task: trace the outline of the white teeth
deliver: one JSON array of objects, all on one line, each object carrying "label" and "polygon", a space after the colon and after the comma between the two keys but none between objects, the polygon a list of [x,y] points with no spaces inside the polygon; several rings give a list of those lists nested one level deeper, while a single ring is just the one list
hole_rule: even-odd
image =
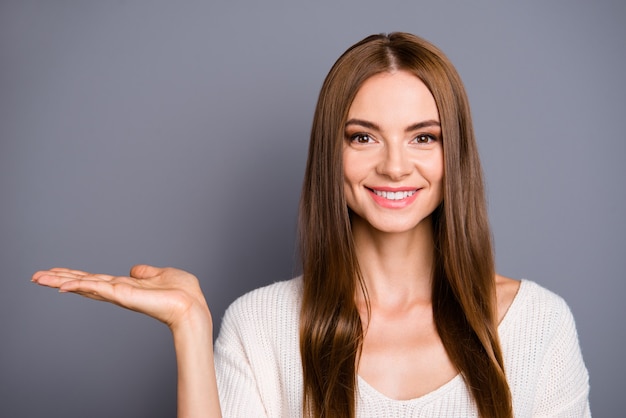
[{"label": "white teeth", "polygon": [[416,192],[416,190],[408,191],[404,191],[392,192],[373,190],[376,195],[384,198],[390,200],[401,200],[411,196]]}]

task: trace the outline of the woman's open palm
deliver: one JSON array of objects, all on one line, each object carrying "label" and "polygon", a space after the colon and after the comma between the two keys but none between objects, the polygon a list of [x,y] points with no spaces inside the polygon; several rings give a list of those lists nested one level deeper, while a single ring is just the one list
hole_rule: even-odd
[{"label": "woman's open palm", "polygon": [[41,285],[58,288],[60,292],[72,292],[92,299],[109,302],[131,310],[146,314],[161,321],[173,329],[182,322],[187,315],[193,310],[199,309],[208,313],[207,305],[196,277],[182,270],[171,268],[161,268],[145,265],[137,265],[132,268],[129,276],[114,276],[102,274],[94,274],[82,271],[63,268],[55,268],[35,273],[32,280]]}]

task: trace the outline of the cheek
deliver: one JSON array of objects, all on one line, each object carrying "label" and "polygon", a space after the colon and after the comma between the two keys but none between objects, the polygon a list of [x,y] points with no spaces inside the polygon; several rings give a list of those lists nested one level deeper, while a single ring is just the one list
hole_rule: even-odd
[{"label": "cheek", "polygon": [[348,150],[348,152],[344,152],[343,159],[343,176],[344,194],[348,207],[353,210],[357,209],[359,198],[359,191],[368,171],[364,165],[362,159],[358,158],[359,156],[355,155]]},{"label": "cheek", "polygon": [[344,179],[343,184],[344,190],[344,194],[346,201],[350,207],[354,204],[356,197],[356,191],[358,188],[359,183],[358,178],[354,173],[349,170],[344,170]]},{"label": "cheek", "polygon": [[444,172],[444,161],[442,152],[440,151],[437,155],[430,159],[424,167],[424,171],[425,175],[429,178],[432,183],[439,183],[443,182]]},{"label": "cheek", "polygon": [[431,177],[433,182],[443,183],[444,173],[444,169],[443,164],[435,166],[432,168]]},{"label": "cheek", "polygon": [[343,167],[344,183],[347,188],[354,184],[359,182],[361,175],[361,168],[358,163],[358,159],[354,158],[354,155],[348,151],[349,152],[344,152],[343,159]]}]

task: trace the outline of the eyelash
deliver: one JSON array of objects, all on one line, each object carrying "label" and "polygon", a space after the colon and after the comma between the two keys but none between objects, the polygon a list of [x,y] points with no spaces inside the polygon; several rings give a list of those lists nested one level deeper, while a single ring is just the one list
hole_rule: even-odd
[{"label": "eyelash", "polygon": [[[368,134],[364,133],[354,133],[356,134],[349,135],[348,138],[351,142],[361,144],[371,143],[370,142],[371,139],[373,142],[373,138]],[[437,136],[430,134],[419,134],[412,140],[416,143],[421,144],[434,142],[438,140]],[[361,142],[360,140],[365,138],[369,139],[365,142]],[[420,141],[420,139],[423,139],[426,138],[427,142]]]}]

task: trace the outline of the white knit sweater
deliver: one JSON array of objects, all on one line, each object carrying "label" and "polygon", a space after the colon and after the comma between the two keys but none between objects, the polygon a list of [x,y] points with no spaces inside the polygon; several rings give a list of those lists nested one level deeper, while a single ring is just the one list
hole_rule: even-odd
[{"label": "white knit sweater", "polygon": [[[303,385],[298,337],[301,279],[297,278],[252,291],[235,301],[226,312],[215,348],[217,379],[224,418],[295,417],[302,416]],[[573,317],[564,300],[531,281],[522,281],[520,289],[499,328],[507,377],[512,394],[515,417],[590,417],[588,374],[582,359]],[[358,377],[357,417],[477,417],[478,413],[463,378],[458,375],[452,380],[430,393],[415,399],[402,401],[387,398]]]}]

